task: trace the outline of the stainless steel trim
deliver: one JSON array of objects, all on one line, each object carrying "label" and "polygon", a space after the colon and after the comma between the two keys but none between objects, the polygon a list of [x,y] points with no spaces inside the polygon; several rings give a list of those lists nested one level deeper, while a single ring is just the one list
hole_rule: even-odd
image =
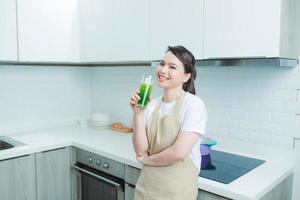
[{"label": "stainless steel trim", "polygon": [[43,61],[14,61],[4,60],[0,60],[0,65],[16,65],[35,66],[55,66],[60,67],[58,66],[85,67],[112,67],[117,66],[115,67],[124,66],[138,66],[136,67],[143,66],[150,66],[151,62],[152,61],[109,61],[89,62],[67,62]]},{"label": "stainless steel trim", "polygon": [[75,165],[74,164],[70,165],[75,169],[79,171],[83,172],[92,176],[93,176],[93,177],[106,182],[113,185],[114,186],[119,190],[123,190],[120,184],[105,178],[91,172]]},{"label": "stainless steel trim", "polygon": [[245,58],[212,58],[200,60],[196,60],[196,66],[247,66],[268,66],[287,67],[293,67],[297,66],[299,60],[295,59],[275,57],[266,58],[268,57],[247,57]]},{"label": "stainless steel trim", "polygon": [[[270,57],[250,57],[240,58],[236,57],[230,58],[219,58],[215,58],[201,59],[196,60],[196,66],[254,66],[266,66],[289,67],[293,67],[297,66],[299,60],[290,58]],[[147,61],[110,61],[88,62],[57,62],[51,61],[45,62],[23,61],[21,62],[17,61],[1,60],[0,65],[25,65],[34,66],[56,66],[87,67],[112,67],[117,66],[115,67],[124,66],[147,66],[156,67],[159,61],[155,60]]]}]

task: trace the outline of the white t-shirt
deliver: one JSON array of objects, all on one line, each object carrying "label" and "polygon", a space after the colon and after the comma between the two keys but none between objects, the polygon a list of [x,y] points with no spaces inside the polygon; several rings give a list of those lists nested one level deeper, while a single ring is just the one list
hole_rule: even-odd
[{"label": "white t-shirt", "polygon": [[[180,113],[180,127],[181,127],[180,131],[189,132],[195,132],[205,136],[206,131],[207,113],[205,105],[200,97],[194,95],[187,92],[184,98]],[[190,156],[193,162],[200,172],[201,157],[200,150],[200,137],[192,149]],[[145,125],[147,120],[149,120],[150,116],[154,109],[158,101],[162,97],[159,97],[152,100],[147,107],[145,113],[145,119],[144,117]],[[172,109],[175,105],[176,101],[166,103],[163,102],[160,108],[159,113],[162,115],[167,115]]]}]

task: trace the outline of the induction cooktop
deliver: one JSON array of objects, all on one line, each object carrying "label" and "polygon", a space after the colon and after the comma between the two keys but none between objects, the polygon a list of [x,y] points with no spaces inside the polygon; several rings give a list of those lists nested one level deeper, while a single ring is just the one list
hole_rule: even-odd
[{"label": "induction cooktop", "polygon": [[211,165],[205,169],[201,169],[199,176],[205,178],[209,179],[226,184],[228,184],[252,170],[265,162],[265,161],[244,156],[233,154],[215,150],[211,150]]}]

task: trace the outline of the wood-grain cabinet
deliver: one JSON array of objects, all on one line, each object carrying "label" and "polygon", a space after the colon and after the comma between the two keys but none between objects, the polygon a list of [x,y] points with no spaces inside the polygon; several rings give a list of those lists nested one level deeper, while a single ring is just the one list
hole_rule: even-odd
[{"label": "wood-grain cabinet", "polygon": [[0,61],[16,61],[18,60],[17,51],[17,31],[16,10],[16,2],[13,0],[1,0],[0,3]]},{"label": "wood-grain cabinet", "polygon": [[77,8],[78,10],[77,0],[17,0],[18,41],[19,43],[19,61],[28,62],[72,62],[76,61],[76,57],[78,54],[78,33],[78,27]]},{"label": "wood-grain cabinet", "polygon": [[0,190],[1,200],[36,200],[36,193],[35,170],[35,155],[33,154],[24,156],[0,161]]},{"label": "wood-grain cabinet", "polygon": [[67,148],[58,149],[44,152],[36,153],[36,166],[37,196],[37,200],[71,200],[71,173],[70,168],[71,162],[71,158],[70,147],[65,147]]},{"label": "wood-grain cabinet", "polygon": [[300,7],[300,3],[296,1],[286,0],[228,0],[224,1],[214,0],[204,0],[205,7],[204,10],[204,58],[225,57],[274,57],[299,58],[299,37],[296,32],[299,31],[299,25],[300,15],[298,14]]}]

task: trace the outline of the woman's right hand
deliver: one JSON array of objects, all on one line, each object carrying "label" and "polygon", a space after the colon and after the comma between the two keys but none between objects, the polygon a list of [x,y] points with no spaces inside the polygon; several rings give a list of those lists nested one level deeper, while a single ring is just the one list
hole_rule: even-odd
[{"label": "woman's right hand", "polygon": [[131,108],[133,112],[137,114],[142,112],[145,110],[139,107],[138,106],[138,102],[140,98],[139,94],[139,90],[136,90],[134,94],[132,95],[130,99],[130,103],[129,103]]}]

